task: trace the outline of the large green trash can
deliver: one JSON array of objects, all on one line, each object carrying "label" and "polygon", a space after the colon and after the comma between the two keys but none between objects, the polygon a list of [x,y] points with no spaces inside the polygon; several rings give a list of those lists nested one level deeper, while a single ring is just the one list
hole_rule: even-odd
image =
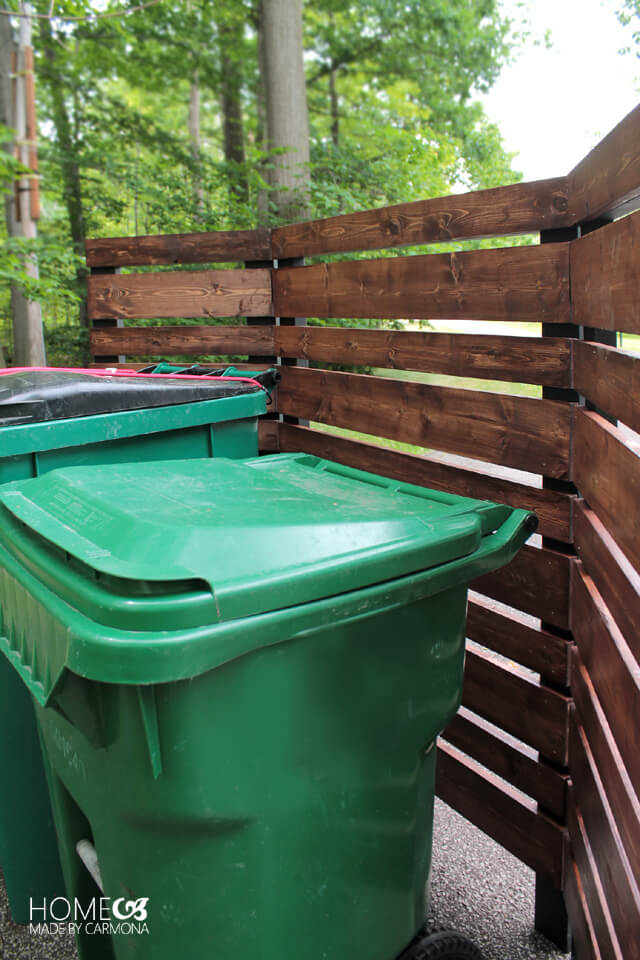
[{"label": "large green trash can", "polygon": [[[245,378],[218,379],[121,376],[53,369],[39,370],[28,368],[0,372],[0,483],[36,476],[62,466],[191,457],[249,457],[258,455],[257,418],[266,411],[266,393],[259,383]],[[28,923],[30,899],[64,892],[56,841],[31,698],[4,658],[0,657],[0,858],[14,921]]]},{"label": "large green trash can", "polygon": [[[241,461],[213,460],[66,469],[0,491],[0,596],[4,617],[0,647],[36,700],[70,905],[41,903],[33,921],[76,922],[81,958],[217,960],[393,960],[423,924],[431,851],[436,737],[457,709],[461,695],[467,582],[509,561],[536,525],[531,513],[393,482],[305,455],[278,455]],[[94,916],[99,897],[106,906],[100,922]]]}]

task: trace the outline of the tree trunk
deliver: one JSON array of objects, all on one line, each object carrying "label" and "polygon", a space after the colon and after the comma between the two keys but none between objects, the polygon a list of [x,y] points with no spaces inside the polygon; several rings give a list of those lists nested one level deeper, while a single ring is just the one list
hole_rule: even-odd
[{"label": "tree trunk", "polygon": [[196,215],[197,219],[202,221],[204,217],[205,203],[201,172],[201,135],[200,112],[200,87],[197,69],[193,75],[191,84],[188,117],[188,125],[194,168],[193,190]]},{"label": "tree trunk", "polygon": [[302,0],[262,0],[261,15],[261,28],[263,36],[264,82],[269,150],[275,151],[270,179],[273,190],[272,197],[280,216],[287,220],[303,219],[309,215],[309,132],[303,58]]},{"label": "tree trunk", "polygon": [[[65,81],[57,61],[55,43],[51,30],[50,22],[47,18],[40,20],[40,32],[44,55],[44,61],[42,67],[42,78],[48,85],[53,107],[52,114],[59,154],[59,161],[62,175],[64,199],[67,212],[70,233],[74,249],[79,256],[84,257],[86,232],[76,139],[73,135],[71,122],[65,99]],[[86,297],[86,268],[82,267],[76,271],[76,280],[83,293],[83,298],[79,306],[81,325],[89,326]]]},{"label": "tree trunk", "polygon": [[333,143],[337,147],[339,144],[339,117],[338,98],[336,86],[336,69],[332,66],[329,75],[330,115],[331,113],[331,134]]},{"label": "tree trunk", "polygon": [[223,118],[223,131],[225,160],[229,167],[231,200],[247,203],[249,194],[244,143],[244,133],[241,95],[242,87],[242,68],[236,56],[228,51],[238,50],[241,41],[243,24],[239,22],[221,30],[222,51],[221,64],[222,68],[221,85],[221,107]]},{"label": "tree trunk", "polygon": [[[11,26],[7,36],[5,23],[2,41],[3,57],[1,62],[13,65],[13,72],[16,76],[14,91],[10,82],[4,81],[3,110],[7,119],[7,125],[15,129],[19,159],[25,167],[35,159],[35,115],[34,104],[29,100],[32,95],[33,61],[31,46],[31,19],[27,16],[21,18],[18,50],[12,50]],[[19,366],[42,366],[46,363],[41,309],[40,304],[27,299],[21,289],[14,285],[11,291],[11,303],[13,327],[13,364]],[[38,214],[33,197],[33,181],[28,177],[20,177],[18,183],[17,204],[13,192],[6,202],[5,211],[8,234],[13,237],[34,240],[37,234],[35,218]],[[38,279],[38,265],[33,256],[25,256],[23,263],[25,274],[34,280]],[[22,5],[21,12],[30,14],[30,5]],[[9,53],[8,58],[3,55]]]}]

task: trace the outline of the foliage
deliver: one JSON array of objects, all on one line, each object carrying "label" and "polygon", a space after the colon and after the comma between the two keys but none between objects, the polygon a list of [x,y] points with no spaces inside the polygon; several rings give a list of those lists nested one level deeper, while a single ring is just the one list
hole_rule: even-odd
[{"label": "foliage", "polygon": [[[85,277],[83,242],[85,237],[252,228],[257,222],[276,223],[274,211],[264,206],[265,180],[274,157],[264,151],[258,46],[259,0],[174,0],[127,16],[76,22],[42,19],[34,22],[39,124],[40,177],[43,211],[38,242],[4,242],[0,258],[0,319],[9,315],[8,285],[16,283],[43,305],[49,348],[55,357],[65,348],[75,357],[86,341],[66,328],[82,322]],[[312,208],[316,217],[518,180],[497,128],[487,121],[476,95],[492,85],[518,39],[515,25],[501,15],[498,0],[353,0],[317,0],[305,4],[305,59],[311,130]],[[116,0],[56,0],[56,17],[79,17],[122,9]],[[241,119],[242,154],[230,155],[224,123],[230,97]],[[201,98],[199,147],[189,126],[189,101],[195,84]],[[7,181],[20,172],[9,153],[0,150],[0,181]],[[40,281],[29,281],[23,267],[25,255],[38,258]],[[36,11],[49,14],[49,0],[35,0]]]}]

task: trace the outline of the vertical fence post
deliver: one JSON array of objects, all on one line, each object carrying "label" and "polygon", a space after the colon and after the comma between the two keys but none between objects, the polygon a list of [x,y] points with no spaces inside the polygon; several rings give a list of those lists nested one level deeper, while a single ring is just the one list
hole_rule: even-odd
[{"label": "vertical fence post", "polygon": [[[563,893],[550,878],[537,872],[535,890],[535,929],[565,952],[571,949],[571,937],[567,912]],[[574,339],[579,337],[579,329],[573,324],[542,323],[542,337],[565,337]],[[577,227],[540,231],[540,243],[570,242],[580,235]],[[579,399],[577,393],[571,389],[554,387],[542,387],[542,398],[567,403],[576,403]],[[576,490],[572,483],[543,476],[543,488],[575,495]],[[542,537],[542,547],[564,553],[575,554],[573,543],[562,543],[548,537]],[[573,642],[572,634],[542,620],[541,627],[569,644]],[[541,672],[540,681],[542,686],[566,695],[570,692],[567,686],[559,686],[556,680]],[[540,754],[540,762],[558,769],[558,764]],[[540,812],[553,819],[557,819],[552,813],[539,805]],[[568,775],[568,767],[560,767],[559,771]],[[566,827],[566,812],[561,825]]]}]

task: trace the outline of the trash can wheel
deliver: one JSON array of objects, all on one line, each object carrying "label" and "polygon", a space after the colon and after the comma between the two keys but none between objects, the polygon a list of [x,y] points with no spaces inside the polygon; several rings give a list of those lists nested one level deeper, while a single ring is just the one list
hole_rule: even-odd
[{"label": "trash can wheel", "polygon": [[455,931],[442,930],[417,938],[414,942],[397,960],[483,960],[483,956],[477,947],[465,936]]}]

